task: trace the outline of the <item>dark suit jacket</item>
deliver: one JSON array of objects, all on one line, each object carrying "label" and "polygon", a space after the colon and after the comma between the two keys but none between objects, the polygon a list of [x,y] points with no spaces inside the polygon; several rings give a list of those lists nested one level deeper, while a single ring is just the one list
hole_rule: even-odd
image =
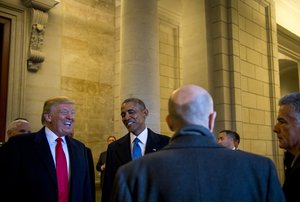
[{"label": "dark suit jacket", "polygon": [[[131,153],[131,149],[130,134],[128,134],[108,145],[106,163],[106,167],[104,179],[104,183],[102,193],[102,202],[107,202],[110,200],[110,196],[113,184],[113,181],[118,168],[123,165],[131,161],[132,160]],[[151,153],[159,150],[168,144],[170,137],[166,136],[155,133],[148,128],[148,136],[145,150],[145,154]]]},{"label": "dark suit jacket", "polygon": [[189,126],[184,128],[177,134],[173,137],[168,145],[158,152],[143,157],[127,164],[118,169],[113,190],[113,201],[137,202],[197,202],[284,202],[284,196],[280,186],[274,165],[270,159],[241,151],[236,151],[230,150],[216,143],[212,135],[206,128],[199,126]]},{"label": "dark suit jacket", "polygon": [[107,151],[103,151],[105,152],[101,152],[99,158],[99,159],[96,166],[96,170],[100,172],[100,186],[101,190],[103,188],[104,176],[105,170],[102,171],[101,168],[102,165],[106,163],[106,161]]},{"label": "dark suit jacket", "polygon": [[92,201],[94,202],[96,201],[96,197],[95,182],[95,177],[94,164],[92,152],[90,148],[86,147],[87,151],[87,154],[89,167],[90,181],[91,185]]},{"label": "dark suit jacket", "polygon": [[[53,159],[48,142],[46,138],[45,130],[43,127],[39,132],[12,137],[9,140],[5,145],[4,153],[5,157],[4,174],[5,172],[4,181],[5,186],[3,194],[4,201],[14,202],[18,202],[22,201],[27,202],[58,202],[58,190],[55,165]],[[66,141],[68,148],[70,164],[69,197],[69,202],[88,202],[92,201],[90,180],[87,150],[84,144],[70,137],[66,136]]]},{"label": "dark suit jacket", "polygon": [[300,188],[300,157],[298,157],[292,167],[286,169],[286,176],[283,186],[283,190],[285,194],[286,200],[288,202],[299,202],[300,200],[299,190]]}]

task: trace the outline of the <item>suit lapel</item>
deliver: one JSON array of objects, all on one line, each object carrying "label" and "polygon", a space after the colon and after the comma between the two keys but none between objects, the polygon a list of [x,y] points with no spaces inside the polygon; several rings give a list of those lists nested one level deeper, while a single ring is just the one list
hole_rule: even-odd
[{"label": "suit lapel", "polygon": [[49,170],[48,171],[55,184],[57,184],[56,173],[55,169],[55,165],[53,159],[48,142],[46,137],[45,130],[43,127],[36,135],[35,138],[35,148],[37,152],[37,154],[40,160],[45,166],[45,170]]},{"label": "suit lapel", "polygon": [[[70,181],[70,185],[71,185],[70,189],[73,189],[75,185],[76,187],[76,182],[73,180],[71,179],[76,179],[77,174],[78,176],[78,171],[80,174],[81,170],[80,166],[76,166],[72,164],[82,159],[75,159],[77,155],[77,157],[81,156],[76,154],[78,152],[75,147],[72,140],[67,136],[65,136],[65,139],[67,144],[69,156],[69,170],[72,177],[71,177]],[[71,198],[75,197],[72,195]],[[71,192],[72,193],[73,195],[73,192]]]},{"label": "suit lapel", "polygon": [[122,139],[120,139],[119,145],[119,149],[120,147],[118,154],[119,152],[118,156],[119,155],[121,160],[124,160],[123,164],[124,163],[126,163],[132,160],[131,157],[131,148],[130,135],[129,133]]},{"label": "suit lapel", "polygon": [[[88,163],[82,161],[87,161],[87,156],[86,158],[82,158],[82,156],[83,156],[81,152],[85,152],[86,151],[82,151],[82,149],[77,146],[72,138],[65,136],[66,141],[68,148],[70,167],[69,169],[71,173],[72,177],[72,178],[76,179],[76,176],[79,176],[83,174],[82,165],[87,165]],[[74,185],[73,182],[72,184]]]},{"label": "suit lapel", "polygon": [[158,145],[159,145],[159,140],[158,135],[154,133],[154,132],[149,129],[147,129],[148,131],[148,136],[145,150],[145,154],[153,152],[157,152],[156,151],[160,149],[155,147]]}]

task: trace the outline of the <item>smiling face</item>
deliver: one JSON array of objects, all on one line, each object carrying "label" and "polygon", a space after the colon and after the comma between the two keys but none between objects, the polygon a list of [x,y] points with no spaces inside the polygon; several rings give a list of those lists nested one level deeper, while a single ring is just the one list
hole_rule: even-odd
[{"label": "smiling face", "polygon": [[145,107],[145,109],[137,103],[135,102],[126,102],[122,104],[121,109],[121,113],[122,121],[125,126],[128,130],[130,132],[131,132],[137,136],[144,130],[146,126],[145,123],[146,118],[148,114],[148,111]]},{"label": "smiling face", "polygon": [[277,137],[279,141],[279,146],[280,148],[288,150],[290,152],[295,155],[300,151],[300,123],[297,119],[297,114],[293,108],[291,106],[287,105],[281,105],[279,109],[277,118],[277,122],[274,128],[274,131],[277,135]]},{"label": "smiling face", "polygon": [[50,112],[45,114],[44,115],[45,121],[46,119],[45,126],[46,126],[59,137],[72,134],[74,127],[75,108],[74,104],[67,103],[64,103],[60,104],[56,104],[52,106]]}]

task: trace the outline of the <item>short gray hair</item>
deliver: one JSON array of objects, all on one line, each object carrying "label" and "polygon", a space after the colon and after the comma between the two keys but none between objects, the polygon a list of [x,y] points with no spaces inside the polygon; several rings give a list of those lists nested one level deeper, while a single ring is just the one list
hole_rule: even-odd
[{"label": "short gray hair", "polygon": [[294,92],[296,93],[291,93],[284,96],[279,100],[279,106],[286,105],[291,106],[294,110],[297,115],[296,114],[298,122],[300,122],[300,93],[298,92]]},{"label": "short gray hair", "polygon": [[13,129],[17,128],[17,126],[21,123],[29,123],[29,121],[27,119],[23,118],[18,118],[16,119],[9,124],[7,130],[15,130]]}]

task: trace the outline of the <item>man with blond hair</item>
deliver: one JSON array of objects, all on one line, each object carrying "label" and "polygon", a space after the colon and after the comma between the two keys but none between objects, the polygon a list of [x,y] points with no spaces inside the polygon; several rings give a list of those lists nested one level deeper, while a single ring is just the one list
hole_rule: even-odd
[{"label": "man with blond hair", "polygon": [[75,115],[75,102],[68,98],[60,96],[49,99],[45,101],[41,118],[43,126],[38,132],[25,135],[19,135],[11,137],[5,145],[4,152],[4,159],[3,168],[1,168],[1,183],[5,185],[2,189],[1,200],[13,202],[25,201],[36,202],[91,202],[92,198],[88,158],[87,150],[84,144],[70,137],[74,129]]}]

